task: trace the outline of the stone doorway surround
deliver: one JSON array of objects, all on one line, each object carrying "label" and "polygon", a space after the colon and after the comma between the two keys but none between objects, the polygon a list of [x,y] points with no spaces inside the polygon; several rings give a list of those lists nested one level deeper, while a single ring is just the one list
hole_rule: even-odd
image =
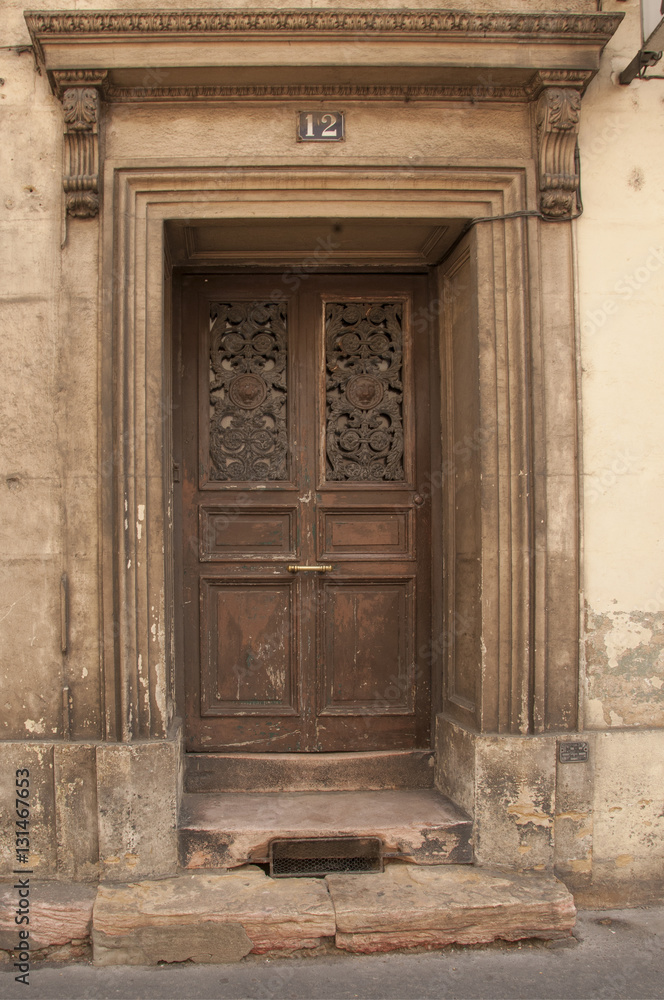
[{"label": "stone doorway surround", "polygon": [[[481,739],[507,736],[511,754],[546,755],[546,782],[555,781],[555,733],[574,731],[578,724],[578,576],[577,415],[572,232],[578,178],[573,162],[581,94],[597,69],[601,49],[618,25],[619,16],[597,14],[466,14],[439,11],[325,12],[306,9],[298,12],[36,13],[27,18],[39,58],[65,108],[65,200],[71,217],[93,219],[99,210],[101,224],[99,465],[114,472],[103,479],[100,513],[103,625],[103,693],[106,746],[96,759],[97,800],[106,817],[116,809],[119,818],[100,825],[100,867],[106,878],[121,880],[175,871],[175,814],[180,783],[175,664],[173,656],[173,577],[170,346],[172,268],[168,225],[233,218],[358,218],[479,220],[437,270],[444,312],[441,327],[443,477],[431,483],[431,496],[439,499],[443,525],[440,544],[447,571],[446,590],[439,585],[439,622],[430,653],[440,675],[438,786],[474,814]],[[267,164],[252,157],[103,157],[99,103],[341,99],[348,101],[410,100],[528,105],[532,124],[530,140],[508,161],[471,151],[460,161],[422,155],[415,166],[398,157],[345,156],[342,164],[273,156]],[[147,794],[129,829],[123,819],[156,768],[169,800],[157,808]],[[553,862],[552,818],[542,805],[548,847],[534,851],[529,863]],[[461,525],[455,511],[469,487],[473,495],[472,512]],[[265,67],[280,66],[284,83],[270,84]],[[229,82],[228,65],[242,68],[243,86]],[[334,83],[339,65],[351,83]],[[470,456],[460,470],[459,441]],[[118,788],[118,766],[127,780]]]},{"label": "stone doorway surround", "polygon": [[[122,471],[106,501],[105,591],[108,602],[108,634],[120,633],[107,667],[107,714],[110,739],[165,738],[171,724],[173,680],[169,675],[171,539],[165,516],[170,499],[169,386],[164,373],[168,368],[168,293],[164,294],[165,221],[238,217],[242,211],[265,218],[311,215],[311,199],[332,218],[374,212],[381,217],[499,216],[524,209],[536,183],[532,167],[453,169],[424,164],[415,170],[355,165],[333,170],[274,166],[265,171],[233,161],[219,167],[106,165],[104,245],[113,266],[106,273],[104,321],[113,325],[103,336],[105,371],[122,373],[122,379],[105,378],[104,413],[114,413],[114,423],[103,421],[104,459]],[[576,717],[577,653],[577,597],[576,408],[571,245],[568,227],[519,218],[477,227],[472,246],[456,258],[459,265],[471,258],[481,320],[479,366],[482,446],[478,451],[481,482],[482,637],[486,650],[478,675],[477,701],[455,696],[453,676],[448,687],[448,711],[479,730],[518,733],[574,728]],[[478,432],[475,425],[455,429],[457,437]],[[453,267],[440,277],[449,287],[455,276]],[[108,533],[112,513],[116,531]]]}]

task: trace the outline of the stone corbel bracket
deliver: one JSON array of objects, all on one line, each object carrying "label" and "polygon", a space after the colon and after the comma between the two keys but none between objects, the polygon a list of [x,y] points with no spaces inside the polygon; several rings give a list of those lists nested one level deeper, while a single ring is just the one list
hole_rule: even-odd
[{"label": "stone corbel bracket", "polygon": [[73,72],[54,72],[56,91],[62,102],[64,118],[64,172],[63,181],[67,215],[78,218],[93,218],[99,213],[99,139],[100,93],[107,76],[106,72],[78,70]]},{"label": "stone corbel bracket", "polygon": [[572,87],[549,86],[545,88],[538,98],[536,121],[538,134],[539,156],[539,207],[542,215],[552,220],[560,220],[572,218],[577,210],[580,181],[578,169],[577,147],[581,102],[581,91]]}]

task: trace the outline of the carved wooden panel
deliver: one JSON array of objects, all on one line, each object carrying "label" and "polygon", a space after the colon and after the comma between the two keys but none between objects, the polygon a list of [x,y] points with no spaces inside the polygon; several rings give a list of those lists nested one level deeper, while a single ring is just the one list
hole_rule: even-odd
[{"label": "carved wooden panel", "polygon": [[202,640],[201,675],[201,712],[202,716],[224,714],[293,714],[293,702],[297,687],[295,682],[296,666],[293,587],[292,581],[240,580],[216,580],[207,578],[201,581]]},{"label": "carved wooden panel", "polygon": [[254,507],[250,509],[202,507],[200,513],[200,527],[201,559],[207,561],[247,559],[256,558],[263,560],[273,557],[294,557],[296,514],[295,508],[278,510]]},{"label": "carved wooden panel", "polygon": [[389,558],[411,555],[411,532],[412,511],[393,509],[379,512],[374,508],[364,510],[354,508],[345,510],[321,511],[319,532],[324,547],[319,557],[322,561],[334,558],[357,558],[358,553],[362,553],[362,558]]},{"label": "carved wooden panel", "polygon": [[327,302],[325,315],[326,369],[326,427],[327,481],[369,482],[404,481],[403,384],[403,303],[357,302]]},{"label": "carved wooden panel", "polygon": [[414,593],[411,579],[387,582],[350,580],[336,582],[328,581],[324,588],[324,601],[321,609],[325,673],[323,714],[339,712],[345,715],[388,715],[412,712],[413,690],[412,633],[414,618]]},{"label": "carved wooden panel", "polygon": [[215,302],[210,309],[211,338],[210,361],[210,455],[212,462],[211,479],[219,481],[277,481],[287,479],[287,317],[285,303],[255,302]]}]

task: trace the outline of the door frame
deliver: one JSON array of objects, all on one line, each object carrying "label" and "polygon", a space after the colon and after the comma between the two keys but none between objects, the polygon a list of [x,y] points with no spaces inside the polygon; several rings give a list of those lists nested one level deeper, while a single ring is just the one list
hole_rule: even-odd
[{"label": "door frame", "polygon": [[[477,730],[522,733],[576,728],[578,692],[578,507],[576,378],[571,224],[503,216],[536,207],[537,187],[533,160],[499,167],[479,162],[449,168],[432,159],[412,168],[387,162],[373,169],[361,161],[330,169],[275,162],[268,170],[226,160],[203,166],[106,161],[104,190],[100,433],[104,714],[108,739],[131,740],[167,738],[177,721],[173,635],[173,559],[170,349],[172,267],[165,223],[173,219],[218,219],[251,216],[279,217],[490,218],[496,221],[475,226],[469,236],[476,305],[475,332],[479,360],[478,411],[486,436],[478,453],[482,584],[478,621],[482,651],[479,662],[464,664],[477,676],[477,697],[471,706],[444,699],[445,714]],[[454,653],[443,634],[438,641],[449,672]],[[447,455],[457,445],[443,434]]]}]

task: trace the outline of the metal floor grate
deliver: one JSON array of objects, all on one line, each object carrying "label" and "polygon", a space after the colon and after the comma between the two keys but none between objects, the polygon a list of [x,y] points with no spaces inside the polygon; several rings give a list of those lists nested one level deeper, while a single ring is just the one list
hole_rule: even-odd
[{"label": "metal floor grate", "polygon": [[270,876],[275,877],[322,877],[329,874],[342,873],[364,873],[383,872],[382,841],[378,838],[332,837],[334,838],[309,838],[273,841],[270,845]]}]

